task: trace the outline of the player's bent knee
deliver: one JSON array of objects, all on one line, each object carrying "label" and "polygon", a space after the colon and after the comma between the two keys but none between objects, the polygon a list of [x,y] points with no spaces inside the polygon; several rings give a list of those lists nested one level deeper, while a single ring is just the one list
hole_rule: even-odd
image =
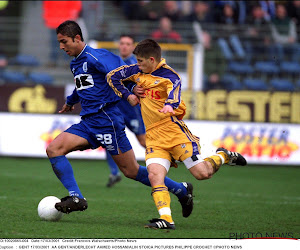
[{"label": "player's bent knee", "polygon": [[204,173],[202,173],[201,172],[200,177],[202,180],[205,179],[210,179],[212,176],[213,175],[207,172]]},{"label": "player's bent knee", "polygon": [[49,158],[58,156],[63,155],[64,155],[64,154],[61,147],[59,147],[53,143],[51,143],[47,146],[46,151],[47,155]]},{"label": "player's bent knee", "polygon": [[55,157],[55,150],[53,146],[52,147],[51,143],[47,146],[46,151],[46,153],[49,158],[54,157]]},{"label": "player's bent knee", "polygon": [[192,174],[197,180],[201,180],[210,179],[212,177],[212,173],[209,172],[207,167],[206,166],[205,162],[203,162],[189,169]]},{"label": "player's bent knee", "polygon": [[213,176],[207,172],[202,172],[200,173],[194,174],[194,177],[198,180],[204,180],[209,179]]},{"label": "player's bent knee", "polygon": [[124,176],[130,179],[134,179],[135,181],[136,175],[137,174],[133,174],[133,173],[129,171],[125,171],[124,173],[123,171]]},{"label": "player's bent knee", "polygon": [[153,173],[150,172],[148,175],[148,178],[151,184],[155,179],[156,179],[157,175]]},{"label": "player's bent knee", "polygon": [[121,166],[119,166],[119,168],[124,175],[126,177],[131,179],[135,179],[137,174],[137,171],[132,171],[134,170],[130,169],[127,167],[123,165]]}]

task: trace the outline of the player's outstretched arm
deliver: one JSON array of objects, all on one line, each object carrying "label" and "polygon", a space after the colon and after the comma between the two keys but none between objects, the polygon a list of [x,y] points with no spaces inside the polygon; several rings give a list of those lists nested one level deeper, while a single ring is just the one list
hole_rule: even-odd
[{"label": "player's outstretched arm", "polygon": [[66,103],[65,103],[62,108],[59,112],[59,113],[72,112],[74,110],[74,106],[67,105]]},{"label": "player's outstretched arm", "polygon": [[134,94],[130,94],[127,99],[127,100],[130,104],[131,106],[135,106],[140,103],[140,102],[139,98],[135,95]]},{"label": "player's outstretched arm", "polygon": [[163,108],[158,110],[160,112],[165,114],[168,113],[173,113],[171,114],[175,115],[175,113],[172,106],[170,105],[165,105]]}]

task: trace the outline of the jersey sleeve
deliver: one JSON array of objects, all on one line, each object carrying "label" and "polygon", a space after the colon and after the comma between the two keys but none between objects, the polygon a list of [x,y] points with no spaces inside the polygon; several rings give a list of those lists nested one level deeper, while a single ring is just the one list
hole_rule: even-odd
[{"label": "jersey sleeve", "polygon": [[128,89],[132,90],[135,85],[135,76],[138,72],[138,68],[136,65],[132,65],[128,66],[129,65],[124,65],[108,73],[106,77],[107,81],[108,82],[110,86],[119,97],[121,97],[126,100],[130,94],[133,94]]},{"label": "jersey sleeve", "polygon": [[79,102],[80,100],[78,95],[77,92],[76,88],[74,88],[73,93],[67,97],[66,102],[66,104],[72,106]]},{"label": "jersey sleeve", "polygon": [[181,101],[180,95],[181,97],[181,81],[180,77],[176,74],[172,74],[172,76],[168,78],[170,80],[167,84],[167,89],[168,97],[165,102],[165,105],[170,105],[174,108],[173,109],[179,108],[178,107]]}]

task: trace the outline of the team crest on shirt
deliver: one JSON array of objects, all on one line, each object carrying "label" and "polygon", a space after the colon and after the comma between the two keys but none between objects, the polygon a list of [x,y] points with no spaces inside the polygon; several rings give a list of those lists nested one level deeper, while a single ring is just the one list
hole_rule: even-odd
[{"label": "team crest on shirt", "polygon": [[157,84],[161,81],[159,80],[157,80],[153,83],[156,84]]},{"label": "team crest on shirt", "polygon": [[186,144],[181,144],[181,148],[185,148],[186,146]]},{"label": "team crest on shirt", "polygon": [[88,68],[87,67],[87,62],[84,62],[82,67],[84,72],[87,72]]}]

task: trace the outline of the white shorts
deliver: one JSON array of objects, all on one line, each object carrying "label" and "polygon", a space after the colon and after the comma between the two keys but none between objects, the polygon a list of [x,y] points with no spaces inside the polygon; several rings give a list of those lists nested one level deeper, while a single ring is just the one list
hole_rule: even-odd
[{"label": "white shorts", "polygon": [[[162,165],[167,171],[168,172],[170,168],[171,163],[169,160],[161,158],[150,158],[146,160],[146,167],[150,166],[149,165],[154,163]],[[200,154],[196,155],[195,155],[184,160],[183,162],[185,165],[188,170],[199,163],[203,162],[204,160],[201,156]]]}]

